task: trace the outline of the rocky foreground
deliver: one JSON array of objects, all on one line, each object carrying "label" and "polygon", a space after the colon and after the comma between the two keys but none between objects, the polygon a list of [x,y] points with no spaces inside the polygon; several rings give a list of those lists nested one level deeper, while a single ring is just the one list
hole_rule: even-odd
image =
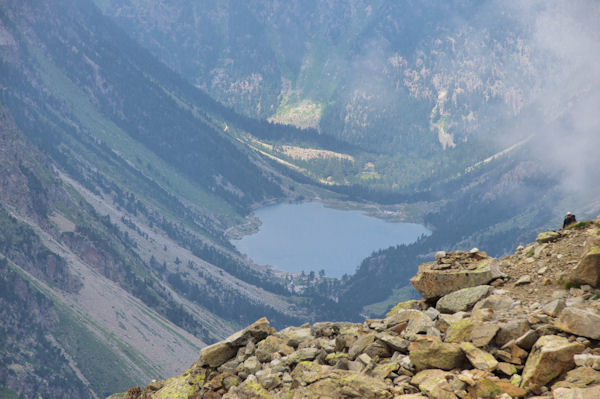
[{"label": "rocky foreground", "polygon": [[517,249],[515,254],[496,260],[475,249],[468,252],[438,253],[435,261],[421,265],[418,274],[410,280],[425,299],[400,303],[382,319],[367,319],[363,323],[325,322],[287,328],[278,332],[263,318],[225,340],[202,349],[198,360],[182,375],[163,381],[152,382],[144,388],[136,387],[110,398],[144,399],[189,398],[343,398],[402,399],[511,398],[600,399],[600,243],[600,217],[594,222],[583,222],[562,231],[539,234],[536,242]]}]

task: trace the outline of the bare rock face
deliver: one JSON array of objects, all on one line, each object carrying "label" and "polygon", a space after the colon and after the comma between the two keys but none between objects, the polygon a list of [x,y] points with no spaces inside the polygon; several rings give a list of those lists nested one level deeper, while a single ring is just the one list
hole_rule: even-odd
[{"label": "bare rock face", "polygon": [[526,387],[533,384],[538,385],[545,385],[563,373],[575,367],[573,356],[582,352],[585,348],[581,343],[571,342],[566,338],[554,335],[548,335],[542,337],[535,343],[529,356],[522,374],[522,381],[521,386]]},{"label": "bare rock face", "polygon": [[494,279],[502,276],[496,259],[492,258],[488,258],[486,254],[481,252],[455,252],[439,258],[435,262],[425,263],[420,265],[417,275],[410,279],[411,283],[424,299],[428,300],[442,297],[464,288],[486,285]]},{"label": "bare rock face", "polygon": [[597,340],[600,339],[600,315],[595,312],[582,309],[574,308],[569,307],[563,310],[555,324],[556,327],[564,331]]}]

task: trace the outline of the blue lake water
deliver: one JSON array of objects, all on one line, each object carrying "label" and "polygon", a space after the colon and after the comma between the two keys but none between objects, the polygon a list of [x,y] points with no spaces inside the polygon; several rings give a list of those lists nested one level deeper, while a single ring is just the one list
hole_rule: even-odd
[{"label": "blue lake water", "polygon": [[415,241],[423,234],[427,235],[431,232],[422,225],[411,223],[394,223],[367,216],[359,211],[345,211],[326,208],[322,203],[313,202],[297,204],[280,204],[255,210],[255,215],[263,222],[258,232],[233,242],[238,249],[259,264],[265,265],[269,264],[280,270],[297,273],[324,270],[327,276],[336,277],[354,273],[362,260],[370,255],[373,251],[400,244],[407,244]]}]

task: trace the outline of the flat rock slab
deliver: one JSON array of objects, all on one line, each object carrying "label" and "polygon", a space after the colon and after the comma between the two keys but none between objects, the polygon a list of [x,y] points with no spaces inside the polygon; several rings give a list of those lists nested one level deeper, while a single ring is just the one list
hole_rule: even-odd
[{"label": "flat rock slab", "polygon": [[459,311],[468,311],[480,300],[489,294],[492,289],[492,287],[488,285],[479,286],[464,288],[446,295],[439,299],[436,305],[436,309],[443,313],[455,313]]},{"label": "flat rock slab", "polygon": [[566,332],[596,340],[600,340],[600,315],[594,312],[582,309],[567,307],[560,314],[559,318],[555,321],[554,326]]},{"label": "flat rock slab", "polygon": [[472,269],[455,269],[439,270],[435,269],[438,263],[434,262],[420,264],[417,275],[411,278],[410,281],[416,290],[420,293],[423,298],[427,300],[441,297],[455,291],[465,288],[478,286],[487,284],[500,275],[494,258],[486,258],[473,265]]}]

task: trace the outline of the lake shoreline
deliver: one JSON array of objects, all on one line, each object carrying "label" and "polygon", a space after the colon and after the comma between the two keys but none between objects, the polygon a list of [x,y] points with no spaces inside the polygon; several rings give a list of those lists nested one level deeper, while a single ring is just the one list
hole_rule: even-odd
[{"label": "lake shoreline", "polygon": [[[431,234],[430,230],[422,224],[399,221],[400,210],[387,211],[386,217],[375,218],[372,212],[365,212],[365,208],[352,204],[328,201],[312,201],[271,204],[256,210],[238,230],[229,234],[232,244],[243,254],[252,260],[255,264],[268,267],[287,273],[295,274],[324,271],[326,276],[338,278],[345,274],[352,275],[360,263],[374,251],[396,245],[413,243],[421,236]],[[375,209],[381,213],[383,206]]]}]

